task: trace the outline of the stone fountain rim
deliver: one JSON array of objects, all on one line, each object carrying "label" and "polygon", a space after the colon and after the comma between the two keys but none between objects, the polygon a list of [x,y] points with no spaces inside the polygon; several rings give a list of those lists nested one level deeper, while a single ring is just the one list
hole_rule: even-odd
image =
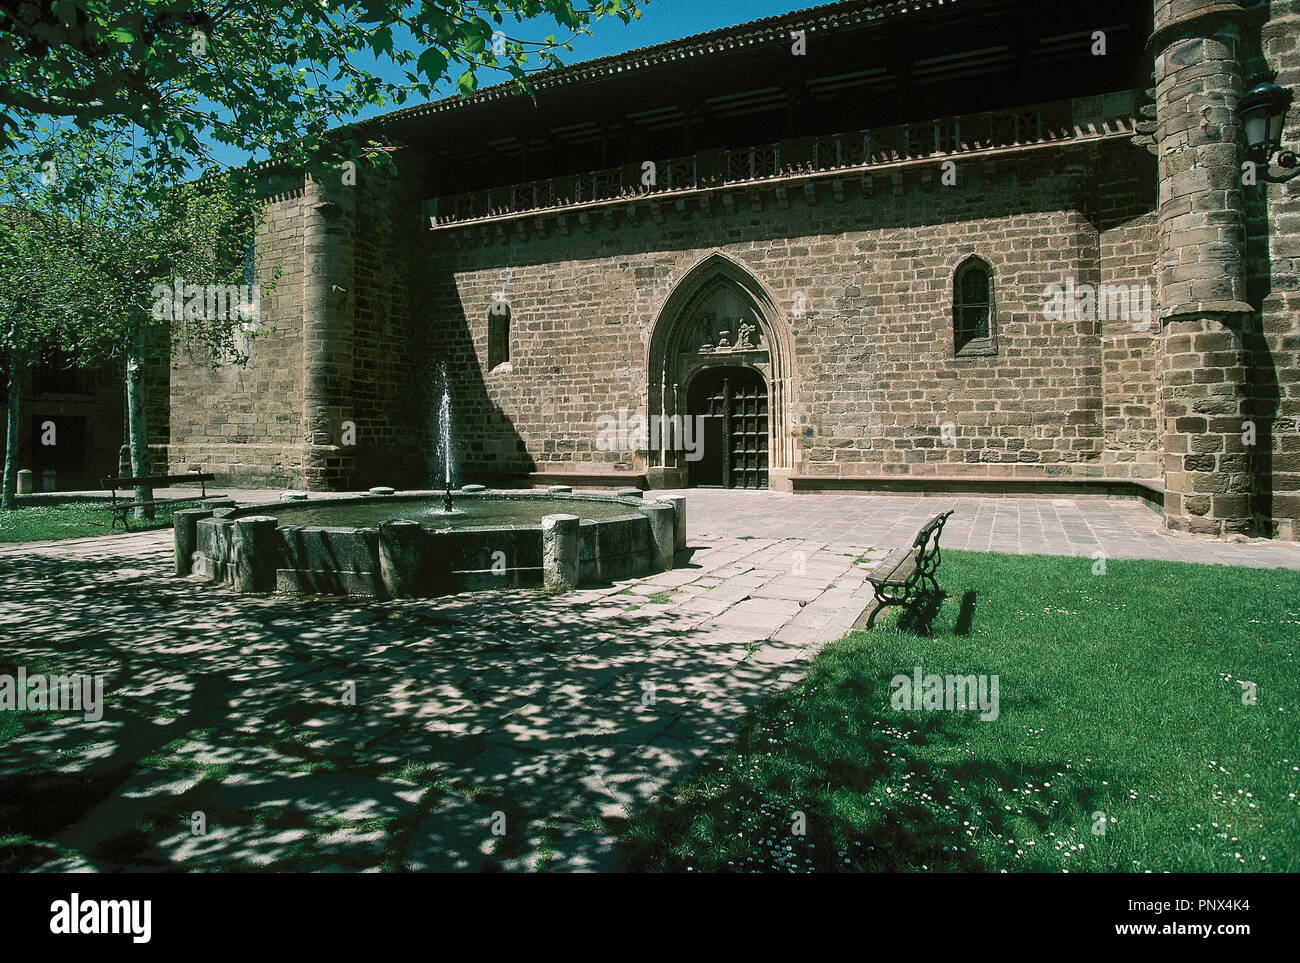
[{"label": "stone fountain rim", "polygon": [[[347,526],[297,525],[281,522],[278,516],[280,511],[302,507],[318,508],[323,505],[340,506],[442,499],[446,489],[425,490],[405,490],[389,495],[372,494],[336,496],[326,493],[315,499],[275,503],[235,503],[219,520],[231,522],[237,519],[268,515],[277,518],[277,529],[296,529],[341,532],[378,531],[378,526]],[[610,516],[597,519],[580,519],[580,526],[595,526],[645,517],[643,507],[658,504],[668,506],[667,502],[595,492],[554,492],[543,490],[483,489],[473,491],[453,490],[454,500],[471,499],[498,501],[544,500],[585,501],[620,504],[634,510],[625,515]],[[449,529],[425,529],[433,534],[511,531],[541,531],[539,523],[465,526]],[[403,520],[398,517],[391,521]]]}]

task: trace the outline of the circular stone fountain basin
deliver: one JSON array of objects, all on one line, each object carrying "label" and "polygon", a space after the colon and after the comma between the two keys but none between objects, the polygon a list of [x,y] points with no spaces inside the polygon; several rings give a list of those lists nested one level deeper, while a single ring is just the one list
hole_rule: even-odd
[{"label": "circular stone fountain basin", "polygon": [[279,504],[257,508],[253,513],[275,517],[281,525],[370,528],[392,519],[411,519],[430,529],[504,526],[509,525],[540,526],[543,517],[554,514],[574,514],[584,521],[626,516],[635,512],[635,507],[601,498],[546,498],[506,497],[489,499],[458,494],[455,498],[452,513],[444,512],[442,496],[413,498],[397,496],[385,496],[377,500],[335,499]]},{"label": "circular stone fountain basin", "polygon": [[453,512],[444,512],[441,492],[339,498],[176,512],[175,538],[177,574],[194,574],[242,591],[387,597],[428,596],[468,590],[541,586],[558,589],[603,583],[672,568],[675,550],[685,547],[684,499],[653,500],[607,495],[488,490],[454,493]]}]

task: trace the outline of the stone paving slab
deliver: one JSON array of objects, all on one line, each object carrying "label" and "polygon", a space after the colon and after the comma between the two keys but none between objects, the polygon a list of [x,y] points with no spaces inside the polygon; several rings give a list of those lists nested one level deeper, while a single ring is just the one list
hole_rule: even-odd
[{"label": "stone paving slab", "polygon": [[688,526],[693,535],[741,537],[762,534],[763,538],[810,540],[838,546],[853,544],[889,549],[909,544],[921,526],[938,512],[956,509],[944,530],[942,543],[945,548],[1028,554],[1089,555],[1102,550],[1108,558],[1137,558],[1217,564],[1300,569],[1300,543],[1266,539],[1222,540],[1164,532],[1161,514],[1135,499],[886,495],[839,493],[804,494],[693,489],[667,493],[687,496]]}]

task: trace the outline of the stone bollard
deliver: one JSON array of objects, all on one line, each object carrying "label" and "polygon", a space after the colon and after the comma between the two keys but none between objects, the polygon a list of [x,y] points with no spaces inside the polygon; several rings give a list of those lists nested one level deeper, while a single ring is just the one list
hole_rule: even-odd
[{"label": "stone bollard", "polygon": [[369,488],[369,494],[380,496],[390,496],[395,494],[395,490],[391,487],[385,486],[377,486]]},{"label": "stone bollard", "polygon": [[409,598],[418,594],[424,533],[420,522],[404,519],[397,519],[381,522],[378,527],[379,565],[381,584],[390,598]]},{"label": "stone bollard", "polygon": [[541,522],[543,582],[546,590],[558,592],[571,590],[579,586],[579,516],[567,514],[554,514],[543,517]]},{"label": "stone bollard", "polygon": [[244,593],[269,592],[275,588],[276,560],[277,555],[275,543],[277,519],[267,516],[247,516],[234,519],[231,546],[232,583],[235,590]]},{"label": "stone bollard", "polygon": [[552,494],[567,493],[571,493],[573,490],[571,486],[565,485],[550,485],[547,490]]},{"label": "stone bollard", "polygon": [[25,494],[31,494],[34,489],[34,483],[33,472],[29,469],[22,469],[17,472],[16,489],[16,493],[20,495]]},{"label": "stone bollard", "polygon": [[42,474],[42,490],[46,492],[52,492],[57,490],[56,475],[54,469],[45,469]]},{"label": "stone bollard", "polygon": [[672,505],[674,512],[674,552],[683,551],[687,548],[686,539],[686,497],[681,495],[673,495],[658,497],[659,501]]},{"label": "stone bollard", "polygon": [[185,509],[176,511],[173,516],[175,573],[178,577],[191,575],[193,558],[197,548],[197,524],[202,519],[212,517],[212,509]]},{"label": "stone bollard", "polygon": [[213,510],[231,508],[235,507],[236,503],[233,498],[226,496],[220,496],[201,500],[200,503],[201,507]]},{"label": "stone bollard", "polygon": [[618,497],[643,498],[643,491],[637,488],[623,488],[615,491],[614,494]]},{"label": "stone bollard", "polygon": [[196,543],[204,544],[204,549],[192,563],[191,571],[201,575],[210,580],[227,584],[231,584],[231,543],[233,522],[223,517],[235,509],[216,509],[210,519],[200,519],[196,525]]},{"label": "stone bollard", "polygon": [[308,498],[308,493],[304,491],[284,491],[279,497],[279,502],[291,502],[306,501]]},{"label": "stone bollard", "polygon": [[674,557],[675,526],[674,521],[675,511],[672,505],[656,500],[641,506],[640,510],[647,515],[650,525],[651,543],[655,571],[667,571],[673,567]]}]

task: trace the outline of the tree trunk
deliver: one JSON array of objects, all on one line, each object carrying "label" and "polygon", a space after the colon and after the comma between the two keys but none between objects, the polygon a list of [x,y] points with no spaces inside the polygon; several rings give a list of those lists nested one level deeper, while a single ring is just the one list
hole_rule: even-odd
[{"label": "tree trunk", "polygon": [[16,348],[11,348],[7,405],[7,421],[6,446],[3,469],[2,492],[0,496],[0,510],[12,510],[16,505],[16,479],[20,424],[20,393],[19,376],[21,369],[19,353]]},{"label": "tree trunk", "polygon": [[[147,431],[143,377],[144,371],[143,340],[138,322],[132,322],[128,333],[126,359],[126,382],[131,470],[133,476],[138,477],[152,474],[147,444]],[[138,485],[134,490],[134,500],[138,503],[153,501],[152,487]],[[133,517],[139,520],[153,520],[155,513],[153,505],[134,508]]]}]

